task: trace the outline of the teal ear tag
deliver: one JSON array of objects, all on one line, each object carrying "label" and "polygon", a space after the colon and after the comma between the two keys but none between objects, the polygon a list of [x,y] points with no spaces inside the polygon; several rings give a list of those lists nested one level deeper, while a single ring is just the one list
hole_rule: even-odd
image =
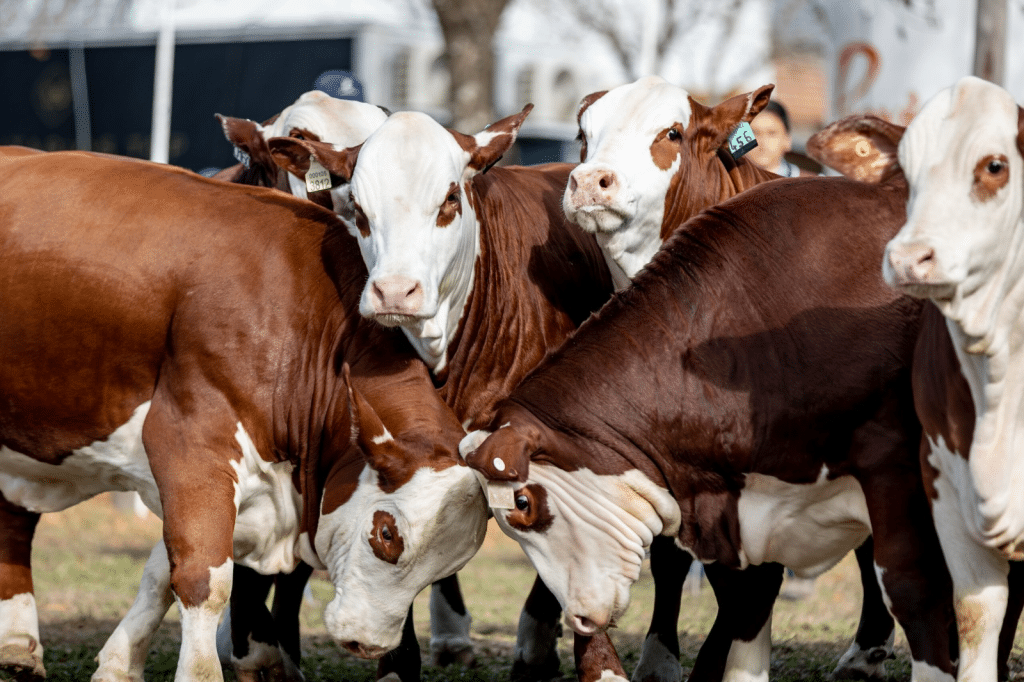
[{"label": "teal ear tag", "polygon": [[741,122],[728,138],[728,144],[730,153],[736,161],[758,145],[751,127],[748,122]]}]

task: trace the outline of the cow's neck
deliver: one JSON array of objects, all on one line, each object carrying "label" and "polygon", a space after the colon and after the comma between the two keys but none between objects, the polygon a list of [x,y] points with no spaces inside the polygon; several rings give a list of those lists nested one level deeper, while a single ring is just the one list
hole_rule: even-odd
[{"label": "cow's neck", "polygon": [[476,228],[463,231],[465,237],[457,253],[451,262],[438,288],[438,302],[437,311],[432,317],[419,320],[412,324],[402,326],[403,331],[418,354],[436,376],[444,376],[453,342],[474,288],[476,264],[480,254],[480,225],[470,200],[463,203],[465,214],[462,219],[467,224]]},{"label": "cow's neck", "polygon": [[657,231],[657,224],[645,219],[638,224],[633,224],[611,233],[598,231],[596,238],[607,263],[616,290],[621,290],[627,287],[632,279],[651,259],[661,246],[662,240]]}]

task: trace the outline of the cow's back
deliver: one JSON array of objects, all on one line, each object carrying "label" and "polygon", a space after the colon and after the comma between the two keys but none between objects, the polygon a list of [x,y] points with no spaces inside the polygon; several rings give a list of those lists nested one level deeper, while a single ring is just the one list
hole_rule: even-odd
[{"label": "cow's back", "polygon": [[[55,463],[72,450],[103,439],[129,419],[136,408],[151,398],[159,377],[173,361],[203,362],[202,372],[229,372],[236,390],[260,390],[285,356],[280,352],[302,333],[288,309],[298,303],[327,312],[338,300],[320,259],[321,242],[334,217],[320,209],[270,191],[224,185],[178,169],[78,152],[0,159],[0,291],[0,352],[6,360],[0,367],[0,441],[9,448]],[[232,364],[247,354],[263,360],[240,374]],[[270,347],[267,338],[279,337]]]}]

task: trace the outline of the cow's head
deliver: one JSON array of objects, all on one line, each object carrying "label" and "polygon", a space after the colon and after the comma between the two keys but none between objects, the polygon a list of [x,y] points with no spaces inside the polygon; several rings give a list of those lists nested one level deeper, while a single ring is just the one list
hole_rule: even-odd
[{"label": "cow's head", "polygon": [[528,105],[521,113],[499,120],[473,137],[446,129],[424,113],[402,112],[394,114],[359,147],[325,157],[324,164],[331,173],[350,174],[355,216],[348,226],[357,240],[370,273],[360,301],[360,313],[385,325],[402,327],[425,362],[436,370],[444,366],[447,345],[456,328],[472,286],[480,234],[471,179],[494,165],[515,141],[519,129],[533,105]]},{"label": "cow's head", "polygon": [[590,636],[614,624],[628,607],[630,586],[638,579],[643,559],[655,535],[676,533],[679,525],[679,507],[668,491],[636,469],[603,471],[567,437],[548,428],[526,411],[505,412],[502,417],[510,420],[492,433],[477,430],[466,436],[459,448],[470,465],[481,474],[488,489],[488,502],[501,529],[521,545],[541,577],[562,605],[567,625],[577,633]]},{"label": "cow's head", "polygon": [[582,162],[571,174],[562,202],[567,218],[596,235],[603,248],[615,255],[616,262],[631,279],[661,245],[667,202],[678,201],[681,186],[701,203],[701,208],[721,200],[718,184],[724,171],[716,156],[738,124],[752,120],[768,102],[774,86],[768,85],[710,108],[695,102],[687,91],[653,75],[608,91],[591,94],[582,100],[578,115]]},{"label": "cow's head", "polygon": [[312,197],[307,191],[306,182],[310,153],[299,142],[304,141],[321,142],[345,148],[359,144],[388,117],[386,111],[377,106],[361,102],[334,98],[320,91],[313,90],[305,93],[276,116],[261,124],[249,120],[216,115],[228,140],[234,145],[236,155],[248,171],[248,176],[262,186],[277,186],[279,172],[286,171],[288,190],[295,196],[312,199],[328,208],[338,205],[339,213],[348,203],[348,188],[336,178],[331,191],[316,191]]},{"label": "cow's head", "polygon": [[[458,455],[457,448],[464,431],[449,408],[438,398],[437,404],[413,406],[409,391],[395,391],[375,409],[367,398],[350,383],[350,418],[340,427],[349,426],[352,447],[360,449],[364,457],[339,456],[332,462],[321,462],[320,477],[324,491],[313,544],[314,556],[304,556],[312,565],[326,568],[336,591],[323,616],[329,633],[347,649],[360,656],[375,658],[398,646],[408,610],[417,594],[429,584],[459,571],[479,549],[485,535],[488,512],[480,485],[473,472]],[[424,366],[417,361],[423,373],[418,379],[435,396]]]},{"label": "cow's head", "polygon": [[1024,275],[1021,208],[1024,191],[1024,115],[1007,90],[970,76],[933,97],[909,125],[899,147],[899,160],[910,185],[907,223],[886,247],[883,263],[885,281],[905,293],[932,299],[947,317],[959,324],[968,336],[991,341],[1006,294]]}]

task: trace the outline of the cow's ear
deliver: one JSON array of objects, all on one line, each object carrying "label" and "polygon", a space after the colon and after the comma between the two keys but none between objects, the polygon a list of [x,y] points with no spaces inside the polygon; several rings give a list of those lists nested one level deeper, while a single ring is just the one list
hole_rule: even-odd
[{"label": "cow's ear", "polygon": [[460,445],[460,452],[469,466],[482,473],[488,480],[522,482],[527,480],[531,455],[538,450],[541,436],[537,426],[530,424],[516,424],[515,426],[506,425],[489,434],[482,431],[473,432],[466,436]]},{"label": "cow's ear", "polygon": [[275,137],[268,140],[268,146],[273,159],[276,165],[300,178],[304,178],[309,168],[311,150],[299,140],[289,137]]},{"label": "cow's ear", "polygon": [[704,106],[690,97],[692,116],[689,128],[694,139],[707,151],[716,150],[722,146],[740,123],[749,122],[768,104],[775,84],[767,84],[753,91],[732,97],[713,107]]},{"label": "cow's ear", "polygon": [[309,168],[311,158],[315,159],[328,170],[332,177],[332,188],[342,182],[346,183],[350,182],[361,145],[337,151],[331,144],[310,140],[301,140],[289,137],[279,137],[270,139],[269,145],[275,161],[278,165],[300,178],[304,178]]},{"label": "cow's ear", "polygon": [[835,122],[813,135],[807,142],[806,149],[810,157],[850,178],[869,183],[878,183],[899,170],[897,152],[899,143],[905,131],[905,127],[894,124],[872,115],[853,115]]},{"label": "cow's ear", "polygon": [[1024,156],[1024,108],[1018,107],[1018,130],[1017,143],[1018,149],[1022,156]]},{"label": "cow's ear", "polygon": [[458,143],[470,156],[467,166],[475,172],[485,172],[491,167],[498,162],[515,141],[520,128],[533,108],[533,104],[527,104],[522,111],[517,114],[509,116],[491,124],[483,131],[474,136],[465,135],[456,131],[450,131]]},{"label": "cow's ear", "polygon": [[247,168],[264,174],[268,179],[276,176],[277,168],[264,135],[264,127],[254,121],[215,114],[216,118],[220,123],[226,139],[233,145],[236,158]]},{"label": "cow's ear", "polygon": [[357,445],[364,454],[367,462],[378,474],[381,487],[386,490],[395,486],[398,481],[402,480],[402,471],[408,466],[400,446],[386,427],[373,407],[351,382],[349,365],[344,363],[342,369],[344,381],[348,389],[349,405],[353,436]]}]

